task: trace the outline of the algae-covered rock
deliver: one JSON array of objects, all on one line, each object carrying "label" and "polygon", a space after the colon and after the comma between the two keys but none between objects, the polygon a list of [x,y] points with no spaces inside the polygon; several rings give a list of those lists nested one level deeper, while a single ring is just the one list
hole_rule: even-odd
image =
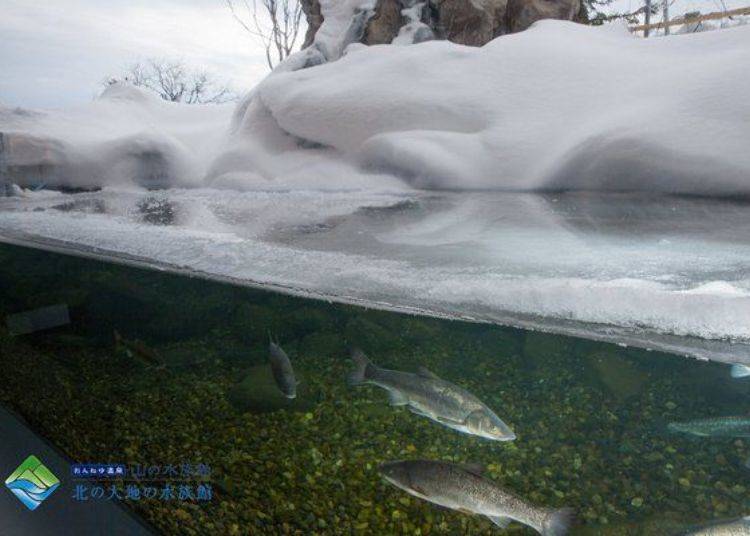
[{"label": "algae-covered rock", "polygon": [[619,399],[623,400],[639,394],[648,378],[647,374],[636,367],[633,363],[619,355],[614,348],[605,348],[586,356],[587,361],[599,380],[609,392]]},{"label": "algae-covered rock", "polygon": [[313,407],[317,402],[317,398],[313,393],[305,378],[299,371],[295,369],[295,374],[300,383],[297,388],[297,397],[293,399],[286,398],[277,387],[269,365],[265,364],[250,368],[246,377],[229,392],[229,400],[236,409],[241,412],[264,413],[285,409],[295,411],[305,411]]},{"label": "algae-covered rock", "polygon": [[395,350],[399,345],[399,333],[395,331],[390,331],[378,324],[362,316],[357,316],[348,322],[345,329],[345,335],[346,341],[349,346],[361,347],[367,351],[378,351],[382,352]]}]

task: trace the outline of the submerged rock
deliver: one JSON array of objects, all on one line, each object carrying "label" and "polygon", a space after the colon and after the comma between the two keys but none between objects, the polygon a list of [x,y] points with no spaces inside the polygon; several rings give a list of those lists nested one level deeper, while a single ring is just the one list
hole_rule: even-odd
[{"label": "submerged rock", "polygon": [[312,390],[301,372],[296,372],[297,377],[300,382],[297,388],[296,398],[292,399],[285,397],[276,385],[271,369],[268,364],[251,367],[246,377],[229,392],[228,397],[233,406],[240,412],[265,413],[280,410],[305,411],[312,408],[318,401]]},{"label": "submerged rock", "polygon": [[615,350],[603,349],[586,356],[586,360],[595,373],[598,379],[608,391],[618,399],[623,400],[639,394],[647,381],[648,375],[636,367],[633,363],[619,355]]}]

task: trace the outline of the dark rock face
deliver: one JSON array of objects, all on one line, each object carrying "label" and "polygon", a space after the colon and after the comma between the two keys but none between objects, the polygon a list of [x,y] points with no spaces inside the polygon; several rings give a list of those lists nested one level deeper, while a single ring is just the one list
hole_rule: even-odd
[{"label": "dark rock face", "polygon": [[403,7],[401,0],[379,0],[376,7],[374,15],[370,19],[366,27],[362,42],[369,45],[382,44],[386,44],[391,43],[398,33],[405,21],[401,14]]},{"label": "dark rock face", "polygon": [[308,26],[302,48],[308,48],[313,42],[314,37],[323,21],[320,4],[318,0],[301,0],[301,7],[305,16]]},{"label": "dark rock face", "polygon": [[471,46],[481,46],[494,38],[507,32],[505,21],[505,16],[507,0],[489,0],[474,3],[468,0],[441,0],[437,5],[439,35],[450,41]]},{"label": "dark rock face", "polygon": [[[435,38],[472,46],[481,46],[500,35],[524,30],[538,20],[550,18],[564,20],[585,21],[585,9],[580,0],[427,0],[421,3],[421,21],[431,30]],[[401,11],[419,4],[413,0],[378,0],[373,14],[368,21],[360,42],[369,45],[391,43],[403,26],[410,21]],[[309,25],[303,47],[309,46],[323,21],[319,0],[300,0]]]},{"label": "dark rock face", "polygon": [[575,20],[581,9],[580,1],[564,0],[559,1],[541,0],[508,0],[507,4],[506,17],[508,24],[508,31],[512,33],[522,31],[526,29],[538,20],[546,19]]}]

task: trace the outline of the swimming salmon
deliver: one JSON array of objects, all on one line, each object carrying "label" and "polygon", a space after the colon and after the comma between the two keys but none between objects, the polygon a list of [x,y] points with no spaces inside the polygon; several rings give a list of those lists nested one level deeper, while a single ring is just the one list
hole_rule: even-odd
[{"label": "swimming salmon", "polygon": [[407,406],[412,412],[464,433],[499,441],[510,441],[516,438],[515,433],[498,416],[476,397],[467,391],[439,377],[421,366],[417,374],[379,368],[372,363],[361,350],[354,350],[351,355],[356,367],[350,378],[350,383],[354,385],[369,383],[387,389],[393,406]]},{"label": "swimming salmon", "polygon": [[477,470],[446,462],[425,460],[386,462],[379,467],[379,471],[386,481],[415,496],[441,506],[466,513],[484,515],[498,526],[504,528],[512,521],[517,521],[533,528],[544,536],[561,536],[567,533],[573,514],[572,509],[566,508],[558,510],[533,506],[519,497],[498,487],[493,481],[483,476]]}]

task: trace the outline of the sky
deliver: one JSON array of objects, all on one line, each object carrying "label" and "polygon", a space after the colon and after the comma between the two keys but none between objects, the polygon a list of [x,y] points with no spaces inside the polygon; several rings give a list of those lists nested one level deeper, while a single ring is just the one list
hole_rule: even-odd
[{"label": "sky", "polygon": [[153,57],[182,60],[189,66],[208,71],[229,84],[241,95],[268,73],[262,46],[234,20],[224,0],[0,0],[0,105],[38,108],[55,108],[88,102],[102,91],[102,79],[122,72],[136,61]]}]

